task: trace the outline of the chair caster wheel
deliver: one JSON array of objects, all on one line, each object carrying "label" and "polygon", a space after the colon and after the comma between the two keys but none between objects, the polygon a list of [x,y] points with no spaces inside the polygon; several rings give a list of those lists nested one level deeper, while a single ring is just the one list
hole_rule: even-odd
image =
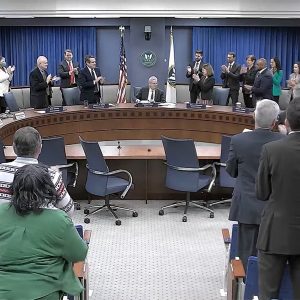
[{"label": "chair caster wheel", "polygon": [[138,214],[135,210],[132,214],[133,217],[138,217]]},{"label": "chair caster wheel", "polygon": [[79,203],[76,203],[75,206],[76,211],[77,210],[81,210],[81,207]]},{"label": "chair caster wheel", "polygon": [[214,218],[214,213],[212,211],[209,216],[210,218]]},{"label": "chair caster wheel", "polygon": [[90,223],[90,219],[88,218],[84,218],[84,223],[89,224]]},{"label": "chair caster wheel", "polygon": [[115,223],[118,227],[119,226],[121,225],[121,220],[116,220]]},{"label": "chair caster wheel", "polygon": [[164,215],[164,210],[161,209],[159,212],[159,215],[162,215],[160,216]]},{"label": "chair caster wheel", "polygon": [[89,214],[89,209],[84,209],[84,214]]},{"label": "chair caster wheel", "polygon": [[184,216],[183,215],[182,222],[187,222],[187,218],[188,217]]}]

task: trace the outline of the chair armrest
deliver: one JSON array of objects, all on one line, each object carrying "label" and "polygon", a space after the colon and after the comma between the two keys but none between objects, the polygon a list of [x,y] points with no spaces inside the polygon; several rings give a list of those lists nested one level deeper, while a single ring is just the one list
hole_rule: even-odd
[{"label": "chair armrest", "polygon": [[[78,164],[77,162],[73,162],[73,163],[62,165],[58,165],[52,166],[55,168],[59,170],[68,169],[68,171],[74,173],[74,180],[70,185],[74,187],[76,186],[77,179],[79,172]],[[73,168],[74,168],[74,170],[70,169]]]},{"label": "chair armrest", "polygon": [[108,172],[102,172],[91,169],[87,164],[86,167],[91,173],[92,173],[96,175],[109,176],[115,175],[118,174],[125,173],[128,177],[128,184],[123,192],[120,197],[122,199],[126,198],[125,197],[132,185],[132,175],[126,170],[120,169]]},{"label": "chair armrest", "polygon": [[226,244],[227,245],[231,243],[231,239],[229,229],[227,228],[222,228],[222,233],[224,244]]},{"label": "chair armrest", "polygon": [[217,166],[225,167],[228,165],[225,163],[219,162],[215,162],[213,163]]},{"label": "chair armrest", "polygon": [[92,231],[90,230],[84,230],[83,239],[87,244],[88,245],[89,245],[91,237],[91,235]]},{"label": "chair armrest", "polygon": [[232,260],[231,261],[231,268],[234,278],[238,279],[241,278],[245,278],[246,275],[245,272],[242,262],[240,259],[234,259]]}]

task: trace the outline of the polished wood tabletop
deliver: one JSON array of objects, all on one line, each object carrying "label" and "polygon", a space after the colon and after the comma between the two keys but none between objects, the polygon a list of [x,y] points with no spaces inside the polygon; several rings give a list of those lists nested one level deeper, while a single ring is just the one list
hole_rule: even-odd
[{"label": "polished wood tabletop", "polygon": [[233,112],[231,107],[221,106],[215,106],[204,109],[194,109],[186,108],[186,104],[176,104],[175,107],[136,107],[131,103],[123,103],[109,108],[97,109],[88,109],[81,106],[66,106],[64,112],[46,114],[39,110],[24,110],[25,118],[21,120],[15,120],[11,118],[5,119],[0,127],[0,137],[5,145],[11,145],[12,141],[13,135],[17,129],[26,126],[31,126],[36,128],[43,137],[52,136],[63,136],[66,144],[79,144],[79,136],[86,140],[95,141],[130,140],[159,140],[162,135],[174,138],[189,138],[201,142],[220,143],[222,134],[232,135],[240,132],[245,128],[253,129],[254,125],[252,114],[239,113]]},{"label": "polished wood tabletop", "polygon": [[[146,160],[154,160],[156,159],[160,160],[165,159],[165,153],[162,145],[127,145],[123,146],[119,149],[115,146],[106,146],[101,145],[102,152],[105,159],[114,160]],[[204,146],[196,146],[197,153],[199,160],[208,159],[218,160],[220,157],[221,148],[220,145],[206,145]],[[67,159],[74,160],[85,160],[86,158],[83,150],[81,144],[72,144],[65,147]],[[6,158],[10,160],[16,157],[12,146],[6,146],[4,150]]]}]

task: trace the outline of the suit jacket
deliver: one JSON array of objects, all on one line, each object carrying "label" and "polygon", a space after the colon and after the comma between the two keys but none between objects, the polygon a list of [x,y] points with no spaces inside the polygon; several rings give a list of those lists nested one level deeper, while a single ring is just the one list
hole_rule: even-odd
[{"label": "suit jacket", "polygon": [[251,92],[245,89],[244,88],[244,84],[253,86],[258,69],[254,66],[251,67],[253,68],[248,69],[247,67],[247,72],[240,75],[240,80],[242,83],[242,89],[243,93],[250,94]]},{"label": "suit jacket", "polygon": [[230,88],[231,90],[235,90],[239,91],[240,87],[240,83],[239,85],[240,79],[240,74],[241,66],[235,62],[234,63],[228,73],[221,73],[221,78],[223,81],[223,87],[226,88]]},{"label": "suit jacket", "polygon": [[[45,108],[49,106],[50,104],[48,100],[47,89],[49,86],[49,99],[52,96],[51,81],[48,86],[47,82],[44,79],[42,74],[39,68],[34,68],[31,72],[29,76],[30,86],[30,106],[33,108]],[[45,75],[47,78],[48,74],[47,71],[45,71]]]},{"label": "suit jacket", "polygon": [[198,83],[196,84],[199,86],[200,98],[200,99],[205,100],[212,100],[213,88],[215,83],[215,79],[214,76],[210,76],[206,78],[203,75],[202,77]]},{"label": "suit jacket", "polygon": [[236,221],[246,224],[260,224],[261,215],[264,205],[264,203],[256,198],[255,187],[255,179],[257,174],[262,146],[266,143],[276,140],[281,139],[284,135],[265,129],[255,129],[254,131],[237,134],[231,138],[231,142],[228,160],[226,164],[226,171],[233,177],[237,178],[233,194],[231,208],[230,206],[229,220]]},{"label": "suit jacket", "polygon": [[283,77],[283,71],[281,70],[279,70],[273,74],[273,80],[272,95],[275,96],[280,96],[281,94],[281,84]]},{"label": "suit jacket", "polygon": [[[61,79],[60,87],[62,88],[66,88],[71,87],[70,80],[69,69],[69,65],[66,60],[64,60],[59,63],[57,71],[58,71],[58,75]],[[73,66],[74,70],[76,67],[79,72],[79,63],[77,62],[72,61]],[[78,74],[74,73],[75,77],[75,83],[77,83],[78,79]]]},{"label": "suit jacket", "polygon": [[[149,91],[149,87],[144,87],[142,88],[141,88],[136,97],[137,99],[142,100],[147,100],[148,98]],[[155,90],[155,94],[154,101],[157,102],[165,102],[164,92],[158,89]]]},{"label": "suit jacket", "polygon": [[253,97],[255,101],[263,99],[273,99],[272,95],[273,79],[272,73],[267,69],[265,69],[262,73],[258,72],[257,72],[254,83],[252,89],[252,91]]},{"label": "suit jacket", "polygon": [[189,89],[190,92],[197,92],[198,95],[198,87],[197,83],[194,83],[194,81],[192,77],[193,74],[195,74],[199,75],[200,79],[201,78],[203,74],[202,73],[202,68],[205,63],[201,60],[199,66],[198,71],[195,73],[194,71],[194,67],[196,62],[194,61],[189,64],[189,65],[191,68],[191,74],[188,74],[188,72],[186,72],[186,77],[189,78],[190,78]]},{"label": "suit jacket", "polygon": [[30,213],[24,217],[16,214],[14,207],[10,207],[9,204],[1,204],[0,209],[0,243],[1,253],[0,266],[1,270],[0,275],[0,299],[12,299],[16,300],[27,299],[37,299],[56,291],[63,291],[75,295],[79,294],[83,289],[77,278],[75,276],[72,269],[72,262],[80,261],[85,259],[88,248],[86,244],[78,234],[70,218],[62,211],[55,209],[45,209],[39,214]]},{"label": "suit jacket", "polygon": [[257,248],[261,250],[276,254],[293,255],[300,255],[300,203],[299,199],[300,191],[300,167],[300,137],[299,133],[292,133],[281,140],[267,144],[263,148],[258,173],[256,186],[257,196],[259,200],[267,201],[262,216],[258,239]]},{"label": "suit jacket", "polygon": [[[92,77],[91,73],[87,67],[84,68],[79,71],[78,82],[81,91],[80,98],[81,101],[87,100],[90,103],[94,103],[98,102],[101,96],[100,85],[99,83],[99,91],[95,92],[96,85],[94,83],[95,78],[93,77]],[[95,68],[95,72],[97,77],[101,76],[101,73],[99,68]]]}]

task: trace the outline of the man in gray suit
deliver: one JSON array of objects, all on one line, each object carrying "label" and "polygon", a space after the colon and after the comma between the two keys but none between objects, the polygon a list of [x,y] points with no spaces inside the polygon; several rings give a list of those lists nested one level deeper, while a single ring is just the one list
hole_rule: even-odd
[{"label": "man in gray suit", "polygon": [[238,222],[239,227],[238,244],[238,255],[242,261],[245,271],[247,266],[248,257],[252,255],[256,256],[257,252],[256,247],[257,238],[261,219],[261,213],[265,204],[256,198],[255,189],[255,179],[257,174],[262,146],[266,143],[283,138],[282,134],[271,131],[275,124],[279,113],[279,106],[274,101],[265,99],[258,102],[254,113],[255,125],[255,130],[238,134],[232,137],[231,142],[229,156],[226,165],[226,171],[233,177],[237,178],[233,194],[229,216],[229,220]]},{"label": "man in gray suit", "polygon": [[300,198],[300,121],[300,98],[295,98],[289,105],[287,109],[286,123],[289,133],[284,139],[267,144],[263,148],[258,172],[256,188],[258,199],[262,200],[266,202],[262,215],[257,244],[259,264],[259,300],[278,299],[281,280],[287,263],[289,263],[290,274],[293,286],[294,295],[293,299],[300,299]]}]

